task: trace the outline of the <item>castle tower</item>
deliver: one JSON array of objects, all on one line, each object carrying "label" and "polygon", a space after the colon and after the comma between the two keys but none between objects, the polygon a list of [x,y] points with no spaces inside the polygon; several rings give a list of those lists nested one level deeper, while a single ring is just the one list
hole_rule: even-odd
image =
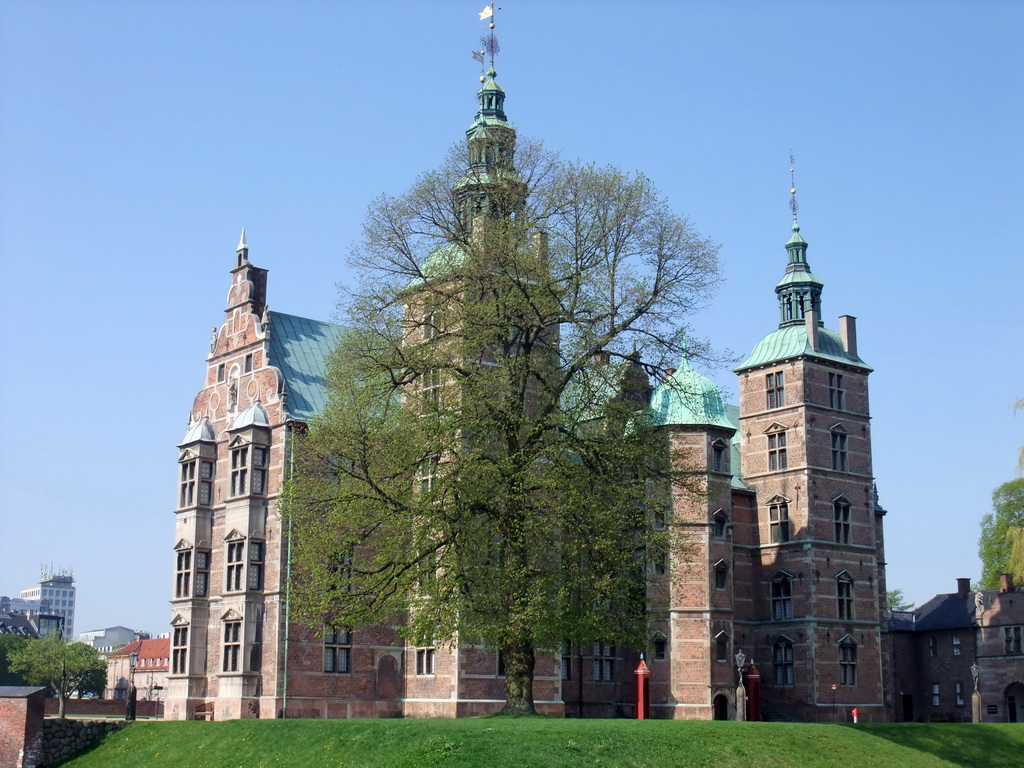
[{"label": "castle tower", "polygon": [[784,275],[775,288],[779,302],[779,327],[763,338],[738,368],[740,400],[739,430],[743,479],[757,494],[749,525],[737,531],[736,544],[744,547],[749,560],[749,599],[737,641],[762,672],[762,692],[767,715],[805,720],[831,719],[833,698],[840,714],[856,705],[864,718],[884,720],[882,617],[885,585],[881,511],[877,504],[873,484],[867,379],[871,370],[858,355],[854,317],[841,316],[839,334],[826,328],[820,317],[823,283],[812,274],[806,256],[807,246],[794,216],[793,233],[786,245],[788,261]]},{"label": "castle tower", "polygon": [[655,716],[679,719],[732,719],[735,713],[735,674],[732,661],[735,644],[734,612],[735,571],[732,542],[734,479],[733,441],[736,431],[717,386],[695,371],[685,355],[676,370],[671,370],[652,395],[651,406],[656,423],[669,433],[668,447],[675,471],[689,473],[685,486],[670,489],[667,522],[682,539],[682,550],[669,552],[665,563],[654,562],[650,594],[653,653],[650,661],[652,706]]}]

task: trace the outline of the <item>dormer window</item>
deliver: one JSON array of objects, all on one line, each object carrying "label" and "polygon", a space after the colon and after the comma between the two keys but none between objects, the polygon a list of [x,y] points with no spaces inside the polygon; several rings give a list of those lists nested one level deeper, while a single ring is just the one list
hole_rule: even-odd
[{"label": "dormer window", "polygon": [[179,508],[184,508],[196,505],[205,506],[211,505],[213,496],[212,491],[213,486],[214,462],[197,458],[194,454],[185,451],[180,462],[179,497]]}]

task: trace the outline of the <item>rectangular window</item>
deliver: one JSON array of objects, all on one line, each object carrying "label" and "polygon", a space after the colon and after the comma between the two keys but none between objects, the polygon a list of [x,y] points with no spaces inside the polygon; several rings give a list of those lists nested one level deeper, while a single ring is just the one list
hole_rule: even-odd
[{"label": "rectangular window", "polygon": [[793,644],[786,642],[780,642],[775,645],[773,649],[773,655],[775,682],[778,685],[794,685],[794,655]]},{"label": "rectangular window", "polygon": [[252,451],[253,462],[252,477],[252,493],[258,495],[264,495],[266,492],[266,480],[269,449],[265,447],[253,446]]},{"label": "rectangular window", "polygon": [[667,650],[667,641],[663,639],[655,639],[653,646],[654,646],[653,657],[656,660],[663,660],[666,658]]},{"label": "rectangular window", "polygon": [[241,621],[224,622],[223,649],[223,663],[222,668],[224,672],[235,672],[239,671],[239,664],[241,645]]},{"label": "rectangular window", "polygon": [[842,579],[837,581],[837,604],[838,618],[845,620],[853,620],[853,583],[848,580]]},{"label": "rectangular window", "polygon": [[727,586],[728,568],[724,564],[715,566],[715,587],[719,590],[724,590]]},{"label": "rectangular window", "polygon": [[416,675],[435,675],[435,648],[419,648],[416,653]]},{"label": "rectangular window", "polygon": [[833,502],[835,541],[842,544],[849,544],[851,539],[850,515],[851,509],[850,504],[843,500],[838,500]]},{"label": "rectangular window", "polygon": [[244,373],[250,373],[253,369],[253,356],[251,353],[245,355],[244,362]]},{"label": "rectangular window", "polygon": [[204,506],[210,506],[212,503],[212,496],[214,469],[214,463],[209,461],[200,461],[200,468],[199,496],[198,503]]},{"label": "rectangular window", "polygon": [[792,583],[789,578],[774,580],[771,585],[772,615],[774,620],[793,619]]},{"label": "rectangular window", "polygon": [[225,364],[219,364],[217,370],[217,382],[224,382],[226,379],[226,369]]},{"label": "rectangular window", "polygon": [[192,554],[191,550],[181,550],[176,553],[176,570],[175,593],[175,598],[185,598],[190,597],[191,593],[192,561]]},{"label": "rectangular window", "polygon": [[727,529],[727,516],[723,513],[716,513],[714,517],[714,535],[717,537],[722,537],[726,535]]},{"label": "rectangular window", "polygon": [[351,671],[350,665],[351,659],[351,635],[349,631],[330,628],[324,634],[324,672],[333,673],[347,673]]},{"label": "rectangular window", "polygon": [[242,578],[244,567],[244,541],[236,541],[228,542],[226,546],[226,574],[225,591],[230,592],[242,591],[243,582]]},{"label": "rectangular window", "polygon": [[596,682],[611,682],[614,677],[615,653],[615,646],[597,642],[593,643],[593,680]]},{"label": "rectangular window", "polygon": [[845,686],[851,686],[856,684],[856,674],[857,652],[856,646],[847,644],[840,646],[840,672],[841,684]]},{"label": "rectangular window", "polygon": [[844,389],[843,374],[829,373],[829,407],[834,409],[841,410],[844,408]]},{"label": "rectangular window", "polygon": [[721,662],[729,662],[728,643],[728,637],[723,635],[716,638],[716,661]]},{"label": "rectangular window", "polygon": [[652,552],[653,568],[653,572],[655,576],[664,576],[667,571],[667,552],[659,547],[654,547]]},{"label": "rectangular window", "polygon": [[937,638],[933,637],[928,637],[928,651],[929,657],[937,657],[937,650],[938,646],[937,642]]},{"label": "rectangular window", "polygon": [[848,467],[847,454],[848,434],[836,431],[831,433],[832,461],[832,470],[846,472]]},{"label": "rectangular window", "polygon": [[197,460],[192,460],[181,463],[180,492],[179,507],[182,508],[192,506],[195,500],[196,476],[196,470]]},{"label": "rectangular window", "polygon": [[790,541],[790,523],[788,513],[788,503],[771,505],[769,509],[770,515],[770,531],[772,543],[781,543]]},{"label": "rectangular window", "polygon": [[175,627],[173,631],[172,664],[172,674],[186,674],[188,635],[188,627]]},{"label": "rectangular window", "polygon": [[419,492],[422,494],[429,494],[433,489],[437,478],[439,463],[439,456],[433,455],[424,459],[420,464],[418,475]]},{"label": "rectangular window", "polygon": [[788,465],[787,452],[787,440],[785,431],[768,435],[768,445],[769,471],[778,471],[787,469]]},{"label": "rectangular window", "polygon": [[566,641],[562,646],[561,655],[561,680],[567,681],[572,679],[572,659],[571,652],[572,646],[570,641]]},{"label": "rectangular window", "polygon": [[422,413],[426,414],[439,412],[441,405],[441,374],[439,369],[430,369],[423,374],[420,385],[422,401]]},{"label": "rectangular window", "polygon": [[263,542],[257,542],[251,541],[249,544],[249,557],[247,581],[247,590],[262,590],[263,582],[264,546]]},{"label": "rectangular window", "polygon": [[712,444],[712,470],[715,472],[721,473],[726,471],[725,457],[726,455],[724,445]]},{"label": "rectangular window", "polygon": [[784,373],[780,371],[775,373],[770,373],[766,375],[767,404],[767,408],[772,409],[781,407],[785,404],[784,385]]},{"label": "rectangular window", "polygon": [[988,715],[999,715],[999,709],[997,704],[988,704],[986,707],[986,711]]},{"label": "rectangular window", "polygon": [[1006,655],[1022,655],[1022,627],[1018,626],[1004,628],[1004,645]]},{"label": "rectangular window", "polygon": [[963,686],[963,682],[954,682],[954,689],[956,706],[964,706],[965,703],[963,693],[964,693]]},{"label": "rectangular window", "polygon": [[932,683],[930,688],[931,692],[931,706],[937,707],[941,705],[940,684],[938,683]]},{"label": "rectangular window", "polygon": [[210,554],[208,551],[197,550],[195,553],[194,597],[208,597],[209,568]]},{"label": "rectangular window", "polygon": [[247,494],[248,482],[248,461],[249,447],[246,446],[237,448],[231,450],[231,496],[240,496]]},{"label": "rectangular window", "polygon": [[954,656],[958,656],[961,655],[961,643],[959,635],[952,635],[952,651]]},{"label": "rectangular window", "polygon": [[436,321],[434,313],[429,313],[424,317],[422,325],[422,335],[424,341],[428,341],[436,337],[437,333]]}]

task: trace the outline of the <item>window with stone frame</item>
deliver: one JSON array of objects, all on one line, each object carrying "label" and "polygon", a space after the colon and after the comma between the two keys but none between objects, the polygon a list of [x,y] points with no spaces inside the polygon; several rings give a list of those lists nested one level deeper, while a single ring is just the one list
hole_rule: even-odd
[{"label": "window with stone frame", "polygon": [[853,597],[853,578],[845,571],[836,578],[837,590],[837,615],[840,620],[853,620],[853,608],[854,604]]},{"label": "window with stone frame", "polygon": [[713,532],[716,537],[724,537],[727,532],[728,517],[723,510],[718,510],[713,517]]},{"label": "window with stone frame", "polygon": [[767,434],[768,446],[768,465],[769,471],[778,471],[788,469],[787,440],[786,431],[779,431]]},{"label": "window with stone frame", "polygon": [[235,672],[240,671],[241,645],[241,636],[242,624],[241,620],[232,620],[223,622],[223,655],[222,672]]},{"label": "window with stone frame", "polygon": [[199,598],[208,596],[209,586],[210,551],[198,549],[194,551],[194,572],[193,597]]},{"label": "window with stone frame", "polygon": [[844,378],[842,374],[831,372],[828,375],[829,407],[838,410],[843,410],[845,398]]},{"label": "window with stone frame", "polygon": [[953,635],[951,639],[952,645],[952,652],[954,656],[961,656],[961,643],[959,635]]},{"label": "window with stone frame", "polygon": [[653,641],[653,653],[652,655],[654,660],[665,660],[667,656],[667,642],[665,638],[658,637]]},{"label": "window with stone frame", "polygon": [[832,501],[833,510],[835,542],[843,544],[847,544],[851,543],[851,505],[845,497],[841,496]]},{"label": "window with stone frame", "polygon": [[175,598],[186,598],[191,597],[192,571],[192,558],[193,554],[191,548],[184,548],[176,551],[175,564]]},{"label": "window with stone frame", "polygon": [[247,581],[247,589],[251,591],[257,591],[262,589],[263,585],[263,577],[265,553],[265,543],[257,541],[250,541],[248,547],[249,551]]},{"label": "window with stone frame", "polygon": [[572,645],[571,641],[567,640],[562,645],[560,657],[560,664],[561,680],[567,681],[572,679]]},{"label": "window with stone frame", "polygon": [[830,430],[831,441],[832,470],[844,472],[848,471],[848,434],[841,426],[837,425]]},{"label": "window with stone frame", "polygon": [[790,525],[788,503],[784,501],[779,501],[769,505],[770,539],[772,543],[782,543],[790,541],[791,537],[791,529]]},{"label": "window with stone frame", "polygon": [[418,648],[416,652],[416,675],[421,676],[429,676],[435,674],[435,648]]},{"label": "window with stone frame", "polygon": [[781,638],[773,645],[773,664],[775,685],[794,685],[794,649],[793,642],[788,638]]},{"label": "window with stone frame", "polygon": [[422,337],[424,341],[429,341],[437,336],[437,332],[436,317],[435,313],[432,312],[425,315],[422,322]]},{"label": "window with stone frame", "polygon": [[956,706],[965,706],[964,693],[964,687],[962,681],[955,681],[954,686],[955,702]]},{"label": "window with stone frame", "polygon": [[234,497],[246,495],[248,491],[249,456],[250,446],[244,445],[231,449],[230,456],[231,465],[230,484],[230,495]]},{"label": "window with stone frame", "polygon": [[323,671],[327,673],[349,673],[351,669],[351,657],[352,645],[351,632],[345,629],[329,627],[325,630],[323,639],[324,656]]},{"label": "window with stone frame", "polygon": [[712,454],[712,472],[723,473],[728,472],[728,462],[727,457],[728,445],[722,440],[716,440],[711,444]]},{"label": "window with stone frame", "polygon": [[245,566],[245,539],[236,539],[226,542],[225,549],[226,576],[225,587],[225,592],[242,592],[244,583],[243,577]]},{"label": "window with stone frame", "polygon": [[780,371],[766,374],[766,407],[769,409],[779,408],[785,405],[784,372]]},{"label": "window with stone frame", "polygon": [[929,657],[936,657],[938,654],[938,642],[936,637],[928,637],[928,653]]},{"label": "window with stone frame", "polygon": [[198,459],[184,460],[180,465],[180,485],[179,508],[185,508],[193,505],[195,501],[196,478]]},{"label": "window with stone frame", "polygon": [[653,575],[658,576],[665,576],[668,570],[668,553],[664,548],[657,546],[653,546],[651,550],[652,566]]},{"label": "window with stone frame", "polygon": [[1004,628],[1004,649],[1006,655],[1022,655],[1022,626],[1010,626]]},{"label": "window with stone frame", "polygon": [[615,646],[599,642],[593,643],[593,680],[596,682],[612,682],[614,679],[615,657]]},{"label": "window with stone frame", "polygon": [[715,636],[715,658],[717,662],[729,662],[730,658],[729,649],[729,638],[727,634],[722,632]]},{"label": "window with stone frame", "polygon": [[852,686],[857,684],[857,648],[853,641],[848,636],[839,643],[840,677],[840,683],[844,686]]},{"label": "window with stone frame", "polygon": [[420,391],[422,403],[422,410],[421,415],[436,413],[440,411],[441,405],[442,382],[440,369],[433,368],[423,372],[420,383]]},{"label": "window with stone frame", "polygon": [[417,481],[420,494],[427,495],[434,489],[438,476],[440,456],[435,454],[428,456],[421,461],[417,473]]},{"label": "window with stone frame", "polygon": [[787,574],[780,574],[771,580],[771,596],[772,620],[793,619],[793,600],[792,577]]},{"label": "window with stone frame", "polygon": [[267,492],[267,469],[269,462],[269,448],[265,446],[252,445],[252,462],[251,493],[254,495],[265,495]]},{"label": "window with stone frame", "polygon": [[718,590],[725,590],[728,585],[728,566],[724,560],[719,560],[714,567],[714,576],[715,588]]},{"label": "window with stone frame", "polygon": [[941,705],[941,693],[940,684],[936,682],[932,682],[930,687],[931,701],[931,706],[938,707]]},{"label": "window with stone frame", "polygon": [[173,630],[172,643],[171,674],[187,674],[188,626],[175,626]]}]

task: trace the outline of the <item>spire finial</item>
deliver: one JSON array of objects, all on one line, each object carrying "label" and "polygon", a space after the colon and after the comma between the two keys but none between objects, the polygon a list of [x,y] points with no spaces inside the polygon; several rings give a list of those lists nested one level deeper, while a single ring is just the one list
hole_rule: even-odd
[{"label": "spire finial", "polygon": [[[499,52],[500,48],[497,38],[494,33],[495,25],[495,5],[493,0],[479,13],[479,21],[490,19],[488,26],[489,32],[484,35],[481,39],[482,48],[481,57],[486,53],[489,57],[490,71],[494,70],[495,55]],[[481,76],[481,82],[485,81],[485,76]]]},{"label": "spire finial", "polygon": [[794,231],[799,231],[799,226],[797,221],[798,203],[796,195],[795,172],[795,157],[791,146],[789,149],[789,156],[791,180],[791,187],[790,192],[791,196],[789,204],[793,219],[793,227]]},{"label": "spire finial", "polygon": [[239,242],[236,251],[240,252],[244,250],[248,250],[248,246],[246,240],[245,226],[242,227],[241,233]]}]

